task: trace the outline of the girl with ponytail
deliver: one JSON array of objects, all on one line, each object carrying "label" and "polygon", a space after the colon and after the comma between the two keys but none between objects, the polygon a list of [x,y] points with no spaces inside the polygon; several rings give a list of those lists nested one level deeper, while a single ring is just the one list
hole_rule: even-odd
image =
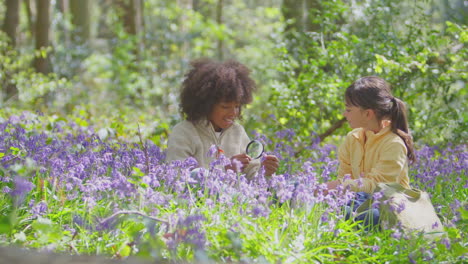
[{"label": "girl with ponytail", "polygon": [[[367,76],[359,79],[349,86],[345,93],[346,108],[344,115],[353,130],[349,132],[338,151],[339,166],[338,175],[338,180],[327,183],[328,189],[334,189],[340,184],[350,187],[356,194],[355,207],[370,197],[378,183],[399,183],[405,188],[410,189],[408,173],[408,162],[415,162],[415,157],[412,138],[410,134],[404,102],[392,95],[390,86],[384,79],[374,76]],[[374,212],[374,224],[378,219],[378,212]]]}]

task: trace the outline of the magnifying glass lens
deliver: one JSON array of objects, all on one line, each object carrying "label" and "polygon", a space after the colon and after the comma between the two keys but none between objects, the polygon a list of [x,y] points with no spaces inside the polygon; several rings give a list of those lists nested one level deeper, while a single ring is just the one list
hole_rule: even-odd
[{"label": "magnifying glass lens", "polygon": [[264,146],[263,145],[260,141],[256,140],[253,140],[247,145],[246,150],[246,154],[250,156],[251,158],[255,159],[260,158],[264,150]]}]

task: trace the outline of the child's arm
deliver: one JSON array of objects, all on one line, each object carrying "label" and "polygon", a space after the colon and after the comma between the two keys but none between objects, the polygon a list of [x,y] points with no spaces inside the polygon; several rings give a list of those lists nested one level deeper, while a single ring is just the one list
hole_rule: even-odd
[{"label": "child's arm", "polygon": [[375,189],[378,183],[384,182],[385,183],[392,183],[396,182],[401,184],[405,187],[409,188],[408,182],[406,182],[406,177],[402,179],[402,172],[407,169],[407,151],[403,142],[390,142],[383,146],[380,152],[375,155],[379,155],[378,162],[374,165],[370,171],[366,173],[362,172],[361,175],[352,175],[352,179],[342,182],[346,186],[350,186],[353,191],[360,191],[368,193],[372,193]]},{"label": "child's arm", "polygon": [[189,131],[183,126],[179,124],[174,127],[172,132],[169,136],[168,143],[168,147],[166,153],[166,161],[168,162],[176,160],[184,160],[189,157],[193,157],[195,153],[195,150],[193,146],[193,139],[194,135],[190,135],[190,131]]},{"label": "child's arm", "polygon": [[338,150],[338,161],[339,159],[338,177],[339,181],[342,181],[345,175],[351,175],[352,173],[351,158],[349,148],[350,148],[350,144],[349,137],[346,137],[345,141],[341,144]]},{"label": "child's arm", "polygon": [[376,187],[377,183],[392,183],[396,182],[401,184],[405,187],[409,188],[408,183],[404,181],[401,177],[403,171],[407,169],[407,149],[403,143],[392,142],[383,148],[380,154],[379,160],[371,170],[363,175],[363,185],[360,189],[365,192],[372,193]]}]

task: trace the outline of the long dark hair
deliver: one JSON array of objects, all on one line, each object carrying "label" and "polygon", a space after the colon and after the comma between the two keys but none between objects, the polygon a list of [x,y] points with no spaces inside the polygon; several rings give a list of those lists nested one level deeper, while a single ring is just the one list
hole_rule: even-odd
[{"label": "long dark hair", "polygon": [[406,146],[408,159],[412,162],[416,160],[413,142],[409,129],[405,103],[391,94],[391,87],[386,81],[379,77],[375,76],[361,77],[346,89],[345,96],[346,103],[355,106],[365,109],[371,109],[375,111],[377,119],[380,121],[384,118],[390,118],[391,122],[391,130],[403,140]]}]

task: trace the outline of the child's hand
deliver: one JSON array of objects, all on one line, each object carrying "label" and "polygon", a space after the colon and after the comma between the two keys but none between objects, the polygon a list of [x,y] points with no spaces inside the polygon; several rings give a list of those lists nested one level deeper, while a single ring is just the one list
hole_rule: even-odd
[{"label": "child's hand", "polygon": [[[224,168],[229,169],[230,169],[237,172],[241,171],[246,167],[248,166],[251,160],[251,157],[244,153],[245,154],[238,154],[231,157],[231,165],[229,165]],[[236,165],[237,163],[237,167]]]},{"label": "child's hand", "polygon": [[262,166],[264,166],[265,170],[265,176],[270,176],[277,171],[277,170],[279,166],[279,160],[276,156],[272,155],[265,155],[262,159]]}]

